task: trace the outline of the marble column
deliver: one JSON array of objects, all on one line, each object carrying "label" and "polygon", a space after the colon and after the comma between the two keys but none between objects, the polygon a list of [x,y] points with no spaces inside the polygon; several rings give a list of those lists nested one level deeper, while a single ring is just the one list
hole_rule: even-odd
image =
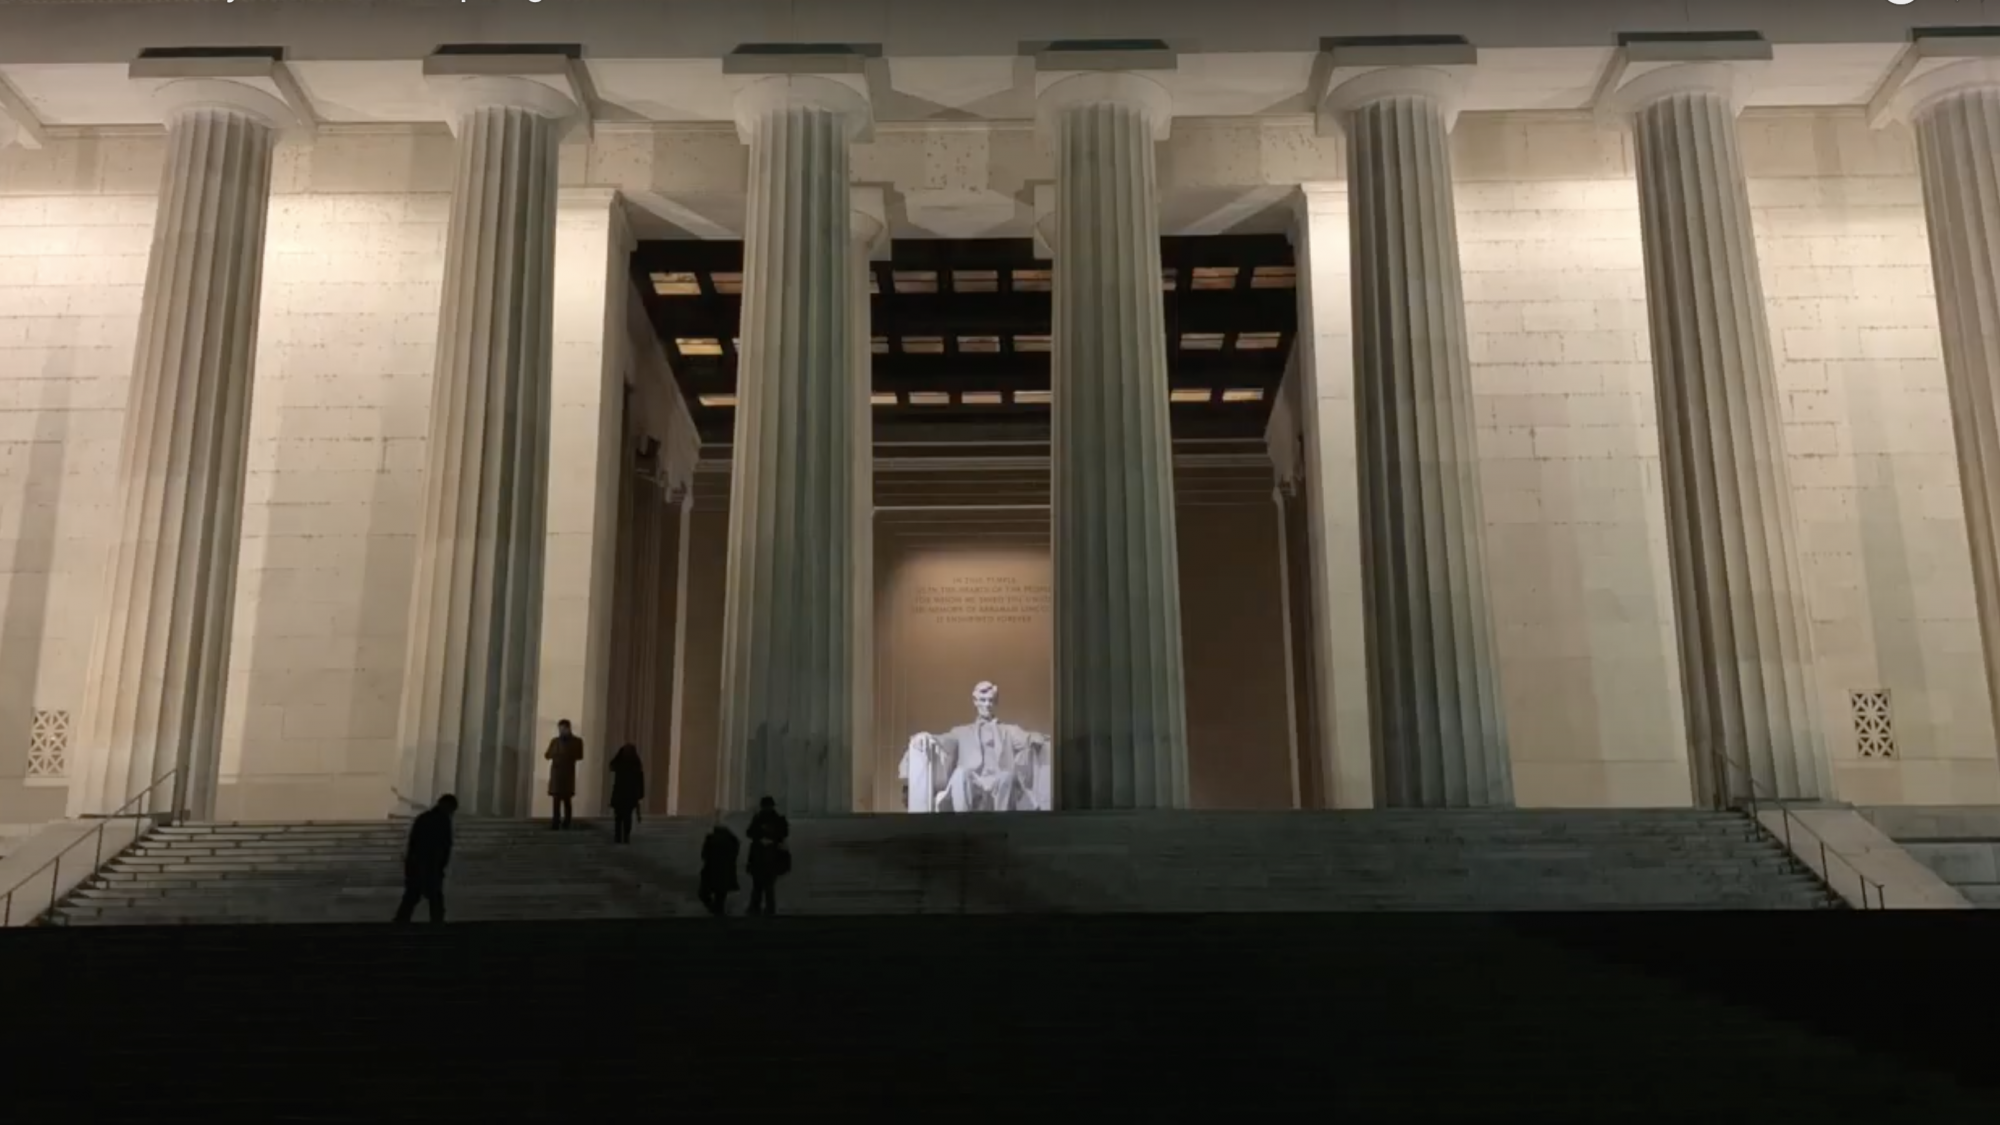
[{"label": "marble column", "polygon": [[853,523],[851,547],[853,679],[852,720],[857,767],[854,772],[855,791],[872,809],[874,771],[878,766],[874,724],[875,667],[875,607],[872,361],[872,304],[870,284],[873,251],[885,233],[879,190],[871,208],[856,207],[852,214],[852,239],[849,298],[853,321],[850,346],[853,363],[849,376],[853,416]]},{"label": "marble column", "polygon": [[273,150],[278,131],[293,119],[285,104],[261,91],[229,81],[194,79],[167,83],[154,96],[167,124],[165,156],[119,459],[115,528],[81,711],[79,768],[68,799],[71,815],[113,812],[172,772],[174,780],[147,799],[148,811],[187,811],[197,818],[213,817],[241,535],[251,399]]},{"label": "marble column", "polygon": [[[634,480],[634,579],[632,604],[621,609],[621,615],[629,615],[633,638],[629,650],[631,691],[626,739],[650,755],[660,722],[661,657],[667,654],[658,633],[663,614],[662,589],[667,560],[664,551],[668,519],[672,517],[660,481],[649,477]],[[617,750],[616,744],[601,748],[606,755]]]},{"label": "marble column", "polygon": [[1381,803],[1389,807],[1462,808],[1512,805],[1513,795],[1508,740],[1503,719],[1478,474],[1478,454],[1449,148],[1459,95],[1457,79],[1441,69],[1399,68],[1371,72],[1333,89],[1327,107],[1345,132],[1348,159],[1358,471],[1369,695]]},{"label": "marble column", "polygon": [[1636,158],[1671,571],[1691,761],[1700,799],[1742,798],[1754,777],[1757,796],[1813,799],[1831,794],[1829,770],[1819,729],[1804,585],[1793,519],[1769,333],[1736,123],[1739,106],[1735,72],[1723,64],[1682,64],[1646,73],[1617,94],[1617,106],[1630,117]]},{"label": "marble column", "polygon": [[766,78],[738,95],[738,129],[750,149],[737,405],[733,448],[723,649],[719,808],[742,811],[768,795],[793,814],[840,812],[852,809],[853,555],[856,489],[854,412],[850,145],[871,123],[863,95],[834,79],[806,76]]},{"label": "marble column", "polygon": [[1996,730],[2000,730],[2000,61],[1981,59],[1952,63],[1916,80],[1904,92],[1902,109],[1915,128],[1925,198],[1941,336],[1989,696]]},{"label": "marble column", "polygon": [[1057,806],[1066,809],[1180,808],[1188,804],[1187,744],[1172,454],[1162,298],[1156,145],[1171,125],[1171,97],[1157,81],[1132,73],[1091,73],[1059,80],[1040,96],[1039,116],[1056,154],[1053,304],[1052,512],[1055,673],[1053,750]]},{"label": "marble column", "polygon": [[427,447],[427,468],[400,716],[398,800],[407,812],[454,792],[467,815],[526,816],[539,732],[533,730],[538,679],[550,435],[554,250],[558,148],[575,105],[546,85],[514,77],[451,80],[438,86],[458,140]]}]

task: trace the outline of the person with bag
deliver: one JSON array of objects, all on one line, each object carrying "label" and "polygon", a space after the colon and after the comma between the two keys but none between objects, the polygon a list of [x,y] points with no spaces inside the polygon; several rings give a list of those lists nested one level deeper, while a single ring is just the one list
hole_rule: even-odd
[{"label": "person with bag", "polygon": [[775,888],[776,881],[791,870],[791,856],[788,845],[789,821],[777,811],[774,799],[768,796],[761,798],[759,810],[749,825],[750,850],[747,868],[752,880],[752,897],[748,913],[770,915],[776,913]]}]

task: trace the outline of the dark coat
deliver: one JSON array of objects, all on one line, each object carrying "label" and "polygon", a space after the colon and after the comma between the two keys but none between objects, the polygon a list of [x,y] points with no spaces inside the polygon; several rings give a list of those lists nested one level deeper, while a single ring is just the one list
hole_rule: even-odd
[{"label": "dark coat", "polygon": [[406,871],[413,873],[442,873],[448,865],[453,843],[452,817],[441,809],[434,808],[415,817],[409,836],[405,859]]},{"label": "dark coat", "polygon": [[610,800],[611,807],[618,810],[636,809],[642,802],[645,796],[645,774],[643,762],[635,748],[628,746],[621,749],[611,763],[610,768],[613,778]]},{"label": "dark coat", "polygon": [[735,834],[719,823],[704,840],[701,853],[702,865],[700,878],[702,889],[710,891],[733,892],[740,888],[736,873],[736,863],[740,850],[740,844]]},{"label": "dark coat", "polygon": [[573,798],[576,792],[577,765],[584,757],[584,743],[579,737],[572,735],[566,740],[560,736],[551,740],[544,757],[552,763],[547,792],[552,798]]},{"label": "dark coat", "polygon": [[754,879],[776,879],[791,871],[791,856],[788,848],[789,822],[784,816],[774,811],[759,811],[752,819],[748,831],[751,843],[747,869]]}]

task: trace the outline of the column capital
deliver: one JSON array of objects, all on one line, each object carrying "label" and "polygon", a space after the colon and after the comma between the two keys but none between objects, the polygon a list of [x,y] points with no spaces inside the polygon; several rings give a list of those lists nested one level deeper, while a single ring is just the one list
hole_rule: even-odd
[{"label": "column capital", "polygon": [[1955,96],[1983,89],[2000,90],[2000,58],[1964,58],[1928,71],[1910,79],[1895,92],[1889,106],[1889,117],[1907,123],[1913,123],[1944,101]]},{"label": "column capital", "polygon": [[734,99],[734,116],[740,137],[746,143],[752,141],[765,117],[781,112],[810,110],[831,113],[841,118],[850,143],[869,139],[873,126],[872,104],[865,90],[842,80],[846,76],[800,75],[774,75],[754,82],[739,91]]},{"label": "column capital", "polygon": [[299,124],[297,116],[282,100],[265,91],[243,83],[221,78],[187,78],[166,82],[155,90],[151,99],[163,122],[169,125],[182,114],[200,111],[213,111],[235,114],[275,130],[282,130]]},{"label": "column capital", "polygon": [[1417,98],[1435,103],[1443,115],[1446,132],[1453,128],[1463,103],[1464,85],[1459,74],[1441,67],[1398,66],[1367,70],[1333,84],[1317,108],[1321,126],[1330,125],[1343,131],[1350,116],[1368,105],[1394,98]]},{"label": "column capital", "polygon": [[1740,114],[1752,84],[1748,64],[1724,62],[1690,62],[1669,64],[1640,73],[1608,93],[1602,100],[1601,111],[1611,116],[1628,119],[1664,99],[1684,95],[1710,95],[1727,101],[1733,114]]},{"label": "column capital", "polygon": [[578,104],[565,93],[548,84],[526,77],[481,75],[433,76],[427,80],[430,89],[446,109],[451,130],[456,136],[465,118],[482,109],[517,109],[558,122],[567,123],[580,115]]},{"label": "column capital", "polygon": [[1127,71],[1079,73],[1054,79],[1037,96],[1037,123],[1039,132],[1052,136],[1058,115],[1069,109],[1100,104],[1120,105],[1133,109],[1145,118],[1156,142],[1169,138],[1173,114],[1173,98],[1166,86],[1148,75]]}]

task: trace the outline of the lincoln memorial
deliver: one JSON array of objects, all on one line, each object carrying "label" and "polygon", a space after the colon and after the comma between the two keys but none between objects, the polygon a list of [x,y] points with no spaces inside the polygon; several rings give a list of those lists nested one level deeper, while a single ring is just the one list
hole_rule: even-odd
[{"label": "lincoln memorial", "polygon": [[564,718],[586,742],[578,811],[602,811],[609,752],[631,742],[649,765],[648,812],[697,817],[775,797],[789,813],[1685,806],[1756,793],[1880,806],[2000,803],[2000,35],[1939,0],[1709,5],[1458,0],[1010,3],[160,1],[0,3],[0,825],[114,811],[138,795],[209,820],[382,819],[455,792],[467,815],[519,818],[546,808],[544,746]]}]

